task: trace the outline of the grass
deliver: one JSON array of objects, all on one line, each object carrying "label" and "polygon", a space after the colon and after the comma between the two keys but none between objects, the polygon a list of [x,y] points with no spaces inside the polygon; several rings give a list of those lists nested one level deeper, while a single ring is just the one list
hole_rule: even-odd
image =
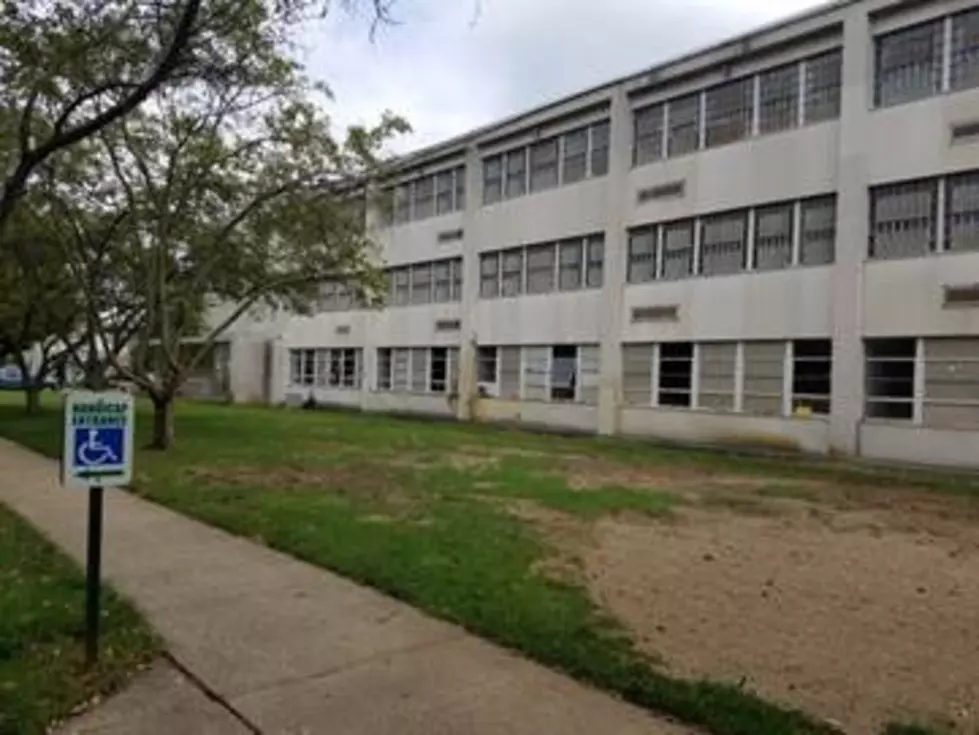
[{"label": "grass", "polygon": [[0,735],[39,735],[46,732],[50,724],[63,718],[96,695],[109,693],[119,688],[140,665],[151,660],[158,651],[157,642],[133,610],[110,592],[105,593],[103,634],[100,663],[91,670],[86,670],[83,661],[83,620],[84,580],[79,570],[36,532],[11,512],[0,506]]},{"label": "grass", "polygon": [[[592,602],[585,589],[573,582],[550,579],[538,569],[553,551],[535,527],[510,512],[514,505],[528,504],[588,519],[621,512],[666,516],[682,499],[672,493],[641,490],[602,482],[602,470],[609,467],[650,470],[687,467],[764,476],[771,495],[792,496],[792,482],[801,478],[907,487],[979,497],[977,478],[784,458],[761,458],[651,446],[640,442],[540,435],[490,427],[401,420],[372,415],[317,413],[187,403],[177,407],[177,446],[170,454],[139,453],[134,491],[159,503],[359,580],[638,704],[720,735],[815,735],[837,731],[799,711],[772,704],[737,686],[672,678],[636,649],[625,631]],[[27,419],[17,405],[0,405],[0,434],[55,457],[60,449],[59,416],[53,409]],[[574,490],[567,479],[578,466],[591,467],[600,492]],[[146,444],[150,422],[144,412],[137,417],[137,444]]]}]

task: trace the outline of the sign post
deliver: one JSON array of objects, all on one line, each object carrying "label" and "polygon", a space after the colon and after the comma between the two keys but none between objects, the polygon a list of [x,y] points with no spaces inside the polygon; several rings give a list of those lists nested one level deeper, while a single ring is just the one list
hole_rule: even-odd
[{"label": "sign post", "polygon": [[67,395],[64,413],[64,443],[62,461],[62,482],[65,487],[89,490],[86,579],[85,632],[86,663],[90,666],[98,661],[104,488],[130,484],[132,476],[134,405],[131,395],[119,392],[72,391]]}]

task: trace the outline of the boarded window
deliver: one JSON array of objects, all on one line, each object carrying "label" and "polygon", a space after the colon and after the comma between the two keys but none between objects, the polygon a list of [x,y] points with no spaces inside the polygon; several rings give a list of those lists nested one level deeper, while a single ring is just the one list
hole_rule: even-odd
[{"label": "boarded window", "polygon": [[521,196],[526,193],[527,183],[527,153],[526,149],[518,149],[506,153],[506,198],[512,198]]},{"label": "boarded window", "polygon": [[755,269],[760,270],[784,269],[792,265],[793,226],[793,213],[794,207],[791,203],[757,208],[755,215],[755,240],[754,247]]},{"label": "boarded window", "polygon": [[527,267],[527,294],[538,294],[547,293],[554,290],[555,270],[555,244],[542,244],[528,247],[526,251]]},{"label": "boarded window", "polygon": [[881,36],[876,39],[875,103],[881,107],[916,100],[938,93],[941,89],[943,46],[943,20],[938,20],[918,25]]},{"label": "boarded window", "polygon": [[743,410],[747,413],[763,415],[780,416],[783,412],[783,397],[786,342],[747,342],[743,345],[744,363]]},{"label": "boarded window", "polygon": [[660,345],[659,354],[659,372],[658,401],[661,406],[691,407],[693,364],[693,343],[685,343],[664,343]]},{"label": "boarded window", "polygon": [[656,273],[656,245],[657,231],[655,226],[634,230],[629,233],[628,256],[628,283],[641,283],[654,280]]},{"label": "boarded window", "polygon": [[801,204],[800,263],[806,265],[819,265],[833,263],[835,258],[836,219],[836,195],[831,195],[805,200]]},{"label": "boarded window", "polygon": [[679,222],[663,225],[662,280],[674,280],[687,277],[692,274],[694,262],[694,224],[693,219]]},{"label": "boarded window", "polygon": [[708,409],[722,411],[730,411],[734,409],[734,401],[736,377],[737,344],[732,342],[706,343],[700,345],[698,358],[699,380],[698,407]]},{"label": "boarded window", "polygon": [[668,149],[667,153],[670,157],[681,155],[697,150],[700,146],[700,94],[696,93],[691,95],[673,100],[668,103]]},{"label": "boarded window", "polygon": [[559,246],[559,290],[575,290],[582,287],[583,263],[582,247],[583,243],[581,239],[575,239],[561,242]]},{"label": "boarded window", "polygon": [[744,269],[747,237],[747,213],[742,210],[736,212],[710,216],[702,219],[701,262],[701,274],[706,275],[721,275],[739,272]]},{"label": "boarded window", "polygon": [[792,410],[795,415],[813,414],[828,415],[830,411],[832,360],[832,341],[826,340],[798,340],[793,343]]},{"label": "boarded window", "polygon": [[979,250],[979,173],[976,172],[949,177],[947,181],[946,198],[946,249],[956,251]]},{"label": "boarded window", "polygon": [[664,105],[660,104],[634,111],[634,132],[633,161],[634,165],[640,165],[664,158]]},{"label": "boarded window", "polygon": [[809,59],[805,65],[805,91],[804,118],[806,123],[812,123],[839,118],[840,112],[842,61],[842,53],[837,50]]},{"label": "boarded window", "polygon": [[485,253],[480,256],[480,294],[481,298],[494,298],[500,295],[499,253]]},{"label": "boarded window", "polygon": [[502,252],[502,265],[501,296],[506,297],[520,296],[523,292],[523,257],[524,253],[522,248],[515,248]]},{"label": "boarded window", "polygon": [[587,127],[564,134],[563,139],[562,181],[565,185],[583,180],[587,175],[587,161],[589,132]]},{"label": "boarded window", "polygon": [[650,406],[652,402],[652,370],[654,354],[654,346],[649,344],[628,344],[623,346],[623,395],[624,401],[627,405],[642,406]]},{"label": "boarded window", "polygon": [[741,140],[750,136],[753,113],[753,96],[754,86],[751,77],[721,85],[707,91],[705,112],[706,120],[706,147],[713,147]]},{"label": "boarded window", "polygon": [[880,259],[897,258],[927,255],[936,248],[936,235],[937,180],[923,180],[879,187],[871,190],[871,232],[870,257]]},{"label": "boarded window", "polygon": [[928,339],[924,340],[924,390],[923,421],[925,425],[941,428],[954,428],[973,429],[979,426],[979,337]]},{"label": "boarded window", "polygon": [[865,342],[866,366],[866,417],[877,418],[911,420],[914,414],[914,396],[916,340],[908,338],[898,339],[870,339]]},{"label": "boarded window", "polygon": [[763,73],[760,77],[760,93],[759,132],[764,133],[778,132],[796,127],[798,123],[799,101],[799,64],[792,64]]},{"label": "boarded window", "polygon": [[549,375],[550,349],[546,347],[523,347],[523,400],[532,401],[547,401],[549,397],[548,389]]},{"label": "boarded window", "polygon": [[530,192],[536,192],[558,186],[558,138],[549,140],[540,142],[533,145],[530,150],[531,169],[530,174]]}]

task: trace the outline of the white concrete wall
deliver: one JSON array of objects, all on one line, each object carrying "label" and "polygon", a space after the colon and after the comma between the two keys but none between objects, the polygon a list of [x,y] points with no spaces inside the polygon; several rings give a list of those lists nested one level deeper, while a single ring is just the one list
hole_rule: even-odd
[{"label": "white concrete wall", "polygon": [[884,460],[895,460],[903,462],[960,467],[979,468],[979,453],[977,449],[977,433],[969,431],[940,430],[895,423],[877,422],[865,422],[860,429],[860,454],[868,458]]},{"label": "white concrete wall", "polygon": [[486,422],[521,422],[532,426],[545,427],[560,430],[570,430],[594,433],[599,429],[598,419],[599,413],[598,407],[572,404],[550,403],[523,401],[511,401],[495,399],[477,399],[474,411],[475,420]]}]

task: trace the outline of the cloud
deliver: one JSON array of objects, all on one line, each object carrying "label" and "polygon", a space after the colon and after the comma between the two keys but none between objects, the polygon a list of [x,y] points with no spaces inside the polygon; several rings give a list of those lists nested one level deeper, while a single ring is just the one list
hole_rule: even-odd
[{"label": "cloud", "polygon": [[809,0],[488,0],[399,0],[395,12],[398,24],[382,28],[371,42],[365,16],[336,13],[305,32],[301,57],[314,77],[329,84],[337,97],[331,111],[338,124],[369,123],[386,109],[405,115],[416,131],[396,146],[402,150],[433,143],[498,119],[647,67],[816,4]]}]

